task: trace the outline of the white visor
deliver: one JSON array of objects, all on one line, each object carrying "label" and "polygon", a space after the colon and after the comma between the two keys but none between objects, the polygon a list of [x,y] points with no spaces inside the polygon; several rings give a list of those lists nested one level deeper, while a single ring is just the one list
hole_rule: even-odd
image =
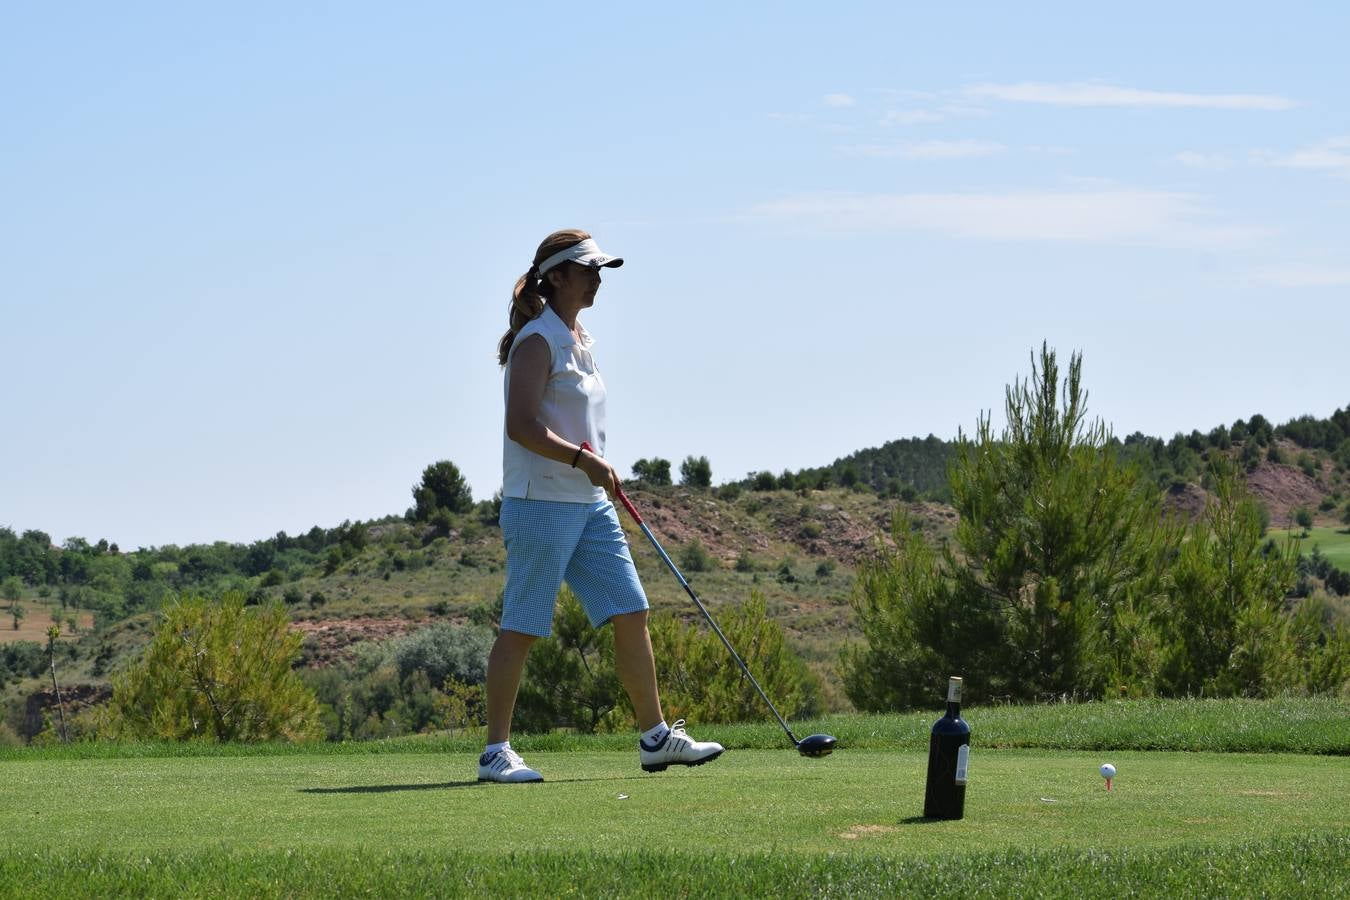
[{"label": "white visor", "polygon": [[586,239],[559,252],[552,255],[538,265],[538,271],[541,276],[562,263],[570,261],[594,268],[605,267],[620,267],[624,259],[603,253],[593,239]]}]

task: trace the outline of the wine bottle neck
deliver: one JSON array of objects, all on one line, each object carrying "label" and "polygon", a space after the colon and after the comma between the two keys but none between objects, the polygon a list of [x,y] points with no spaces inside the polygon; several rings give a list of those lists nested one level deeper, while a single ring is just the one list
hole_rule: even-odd
[{"label": "wine bottle neck", "polygon": [[960,703],[958,702],[949,701],[946,706],[946,717],[954,719],[960,719]]}]

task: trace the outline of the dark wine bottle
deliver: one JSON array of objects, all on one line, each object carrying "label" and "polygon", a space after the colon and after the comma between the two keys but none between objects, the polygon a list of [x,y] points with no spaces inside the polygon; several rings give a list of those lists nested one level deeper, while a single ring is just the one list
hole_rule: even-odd
[{"label": "dark wine bottle", "polygon": [[960,716],[962,678],[953,675],[949,680],[946,714],[933,725],[931,732],[923,817],[955,820],[963,818],[970,742],[970,727]]}]

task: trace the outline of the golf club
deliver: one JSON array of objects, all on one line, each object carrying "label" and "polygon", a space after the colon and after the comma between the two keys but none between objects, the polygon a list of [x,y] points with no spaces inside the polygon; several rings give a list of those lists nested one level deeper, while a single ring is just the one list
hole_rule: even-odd
[{"label": "golf club", "polygon": [[[826,734],[815,734],[798,740],[748,668],[682,574],[664,550],[633,504],[622,490],[618,488],[617,497],[646,536],[670,570],[675,576],[746,676],[751,682],[801,755],[811,757],[821,757],[829,755],[837,746],[837,738]],[[581,448],[594,452],[588,442],[583,442]]]}]

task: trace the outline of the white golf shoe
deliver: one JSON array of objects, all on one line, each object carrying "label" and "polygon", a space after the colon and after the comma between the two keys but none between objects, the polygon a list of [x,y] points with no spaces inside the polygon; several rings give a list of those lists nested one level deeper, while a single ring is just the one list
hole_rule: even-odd
[{"label": "white golf shoe", "polygon": [[491,754],[485,753],[480,756],[478,772],[478,778],[480,782],[488,781],[506,783],[540,782],[544,780],[540,773],[527,767],[522,758],[512,749],[508,747]]},{"label": "white golf shoe", "polygon": [[724,752],[724,748],[716,742],[698,742],[688,736],[684,729],[685,721],[681,718],[673,724],[664,738],[653,746],[644,741],[639,742],[641,768],[647,772],[660,772],[672,765],[697,766],[715,759]]}]

